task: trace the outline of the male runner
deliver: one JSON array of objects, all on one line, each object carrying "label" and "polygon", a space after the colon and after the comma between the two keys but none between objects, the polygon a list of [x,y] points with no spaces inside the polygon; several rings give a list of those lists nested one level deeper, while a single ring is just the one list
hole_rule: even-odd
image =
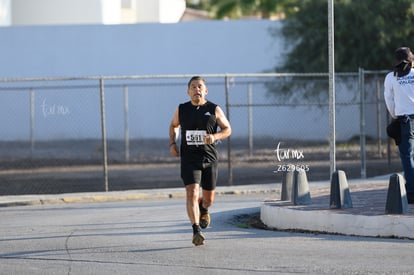
[{"label": "male runner", "polygon": [[[217,141],[229,137],[231,133],[231,126],[224,113],[220,107],[206,99],[208,92],[205,80],[199,76],[195,76],[190,79],[187,92],[191,100],[178,106],[174,114],[169,128],[170,146],[170,153],[172,156],[181,157],[181,177],[184,183],[186,191],[186,208],[188,216],[193,228],[193,236],[192,243],[197,246],[204,244],[205,237],[201,230],[208,227],[210,223],[210,216],[207,209],[214,203],[216,185],[218,172],[218,161],[216,147]],[[181,128],[181,145],[179,149],[176,143],[179,128]],[[202,193],[201,200],[199,194],[200,184],[202,188]],[[217,130],[219,126],[220,131]]]}]

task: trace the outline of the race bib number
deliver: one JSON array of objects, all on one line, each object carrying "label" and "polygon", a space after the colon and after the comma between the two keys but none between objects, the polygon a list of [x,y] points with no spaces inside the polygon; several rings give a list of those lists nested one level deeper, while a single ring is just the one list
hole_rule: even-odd
[{"label": "race bib number", "polygon": [[207,134],[205,130],[187,130],[186,133],[186,139],[187,145],[204,145],[204,139]]}]

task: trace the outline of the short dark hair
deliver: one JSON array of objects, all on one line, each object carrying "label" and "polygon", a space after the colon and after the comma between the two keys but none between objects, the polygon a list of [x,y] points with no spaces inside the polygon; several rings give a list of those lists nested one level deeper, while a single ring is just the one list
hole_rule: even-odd
[{"label": "short dark hair", "polygon": [[401,47],[397,49],[396,48],[395,55],[396,65],[397,65],[401,63],[413,63],[414,61],[414,56],[409,47]]},{"label": "short dark hair", "polygon": [[191,82],[195,80],[199,80],[203,81],[206,86],[206,82],[204,78],[200,76],[194,76],[189,80],[188,85],[188,89],[190,86]]}]

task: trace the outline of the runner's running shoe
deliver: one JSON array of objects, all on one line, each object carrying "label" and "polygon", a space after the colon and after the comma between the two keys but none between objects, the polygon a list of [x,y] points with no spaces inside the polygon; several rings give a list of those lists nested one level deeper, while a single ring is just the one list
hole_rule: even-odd
[{"label": "runner's running shoe", "polygon": [[201,228],[203,229],[207,228],[210,224],[210,215],[208,212],[203,214],[200,213],[200,219],[199,223]]},{"label": "runner's running shoe", "polygon": [[200,214],[200,218],[199,223],[201,228],[203,229],[207,228],[210,224],[210,216],[208,212],[208,209],[205,209],[202,205],[202,198],[199,198],[199,204]]},{"label": "runner's running shoe", "polygon": [[203,245],[204,243],[205,238],[204,234],[200,231],[199,231],[195,233],[194,233],[193,237],[192,242],[195,246]]}]

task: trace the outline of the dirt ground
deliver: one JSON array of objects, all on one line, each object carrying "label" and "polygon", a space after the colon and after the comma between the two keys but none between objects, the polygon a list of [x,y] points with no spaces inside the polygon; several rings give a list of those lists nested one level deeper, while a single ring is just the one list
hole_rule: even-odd
[{"label": "dirt ground", "polygon": [[[106,191],[102,161],[102,153],[98,140],[74,144],[70,142],[62,142],[38,144],[35,151],[28,155],[27,144],[18,142],[10,143],[0,143],[0,151],[2,155],[0,162],[0,195],[49,194]],[[329,145],[317,143],[303,143],[293,142],[289,144],[260,143],[253,152],[234,142],[231,152],[231,163],[229,164],[226,146],[219,147],[220,163],[218,186],[278,183],[282,182],[284,170],[298,167],[307,168],[307,177],[309,181],[328,181],[330,177],[330,164]],[[110,142],[108,153],[108,191],[130,190],[137,189],[182,187],[179,171],[179,160],[168,156],[168,152],[164,147],[165,140],[158,144],[132,144],[136,151],[132,151],[130,158],[127,162],[124,158],[122,143]],[[401,167],[395,146],[380,146],[376,143],[371,143],[366,146],[366,176],[371,177],[400,171]],[[343,170],[349,179],[361,178],[361,155],[358,142],[353,144],[338,144],[336,152],[336,164],[337,170]]]}]

